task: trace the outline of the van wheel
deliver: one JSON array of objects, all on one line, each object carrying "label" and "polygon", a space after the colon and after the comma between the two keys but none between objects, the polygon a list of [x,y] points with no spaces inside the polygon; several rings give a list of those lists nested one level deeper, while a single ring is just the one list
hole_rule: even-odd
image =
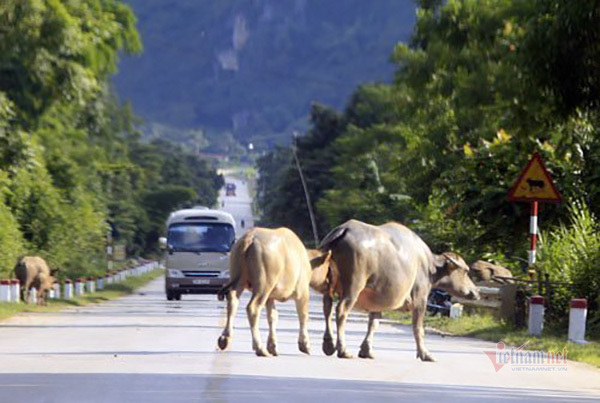
[{"label": "van wheel", "polygon": [[180,301],[182,296],[181,293],[175,293],[174,296],[175,300]]},{"label": "van wheel", "polygon": [[168,301],[173,301],[175,298],[175,293],[171,291],[167,291],[166,294],[166,296]]}]

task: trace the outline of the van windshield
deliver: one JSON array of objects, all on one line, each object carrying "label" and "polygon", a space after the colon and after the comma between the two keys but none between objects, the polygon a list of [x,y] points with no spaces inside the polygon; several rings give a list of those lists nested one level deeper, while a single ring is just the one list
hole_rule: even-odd
[{"label": "van windshield", "polygon": [[234,229],[230,224],[216,223],[180,223],[170,226],[168,233],[167,241],[170,249],[174,251],[201,252],[229,252],[232,244],[235,238],[235,233]]}]

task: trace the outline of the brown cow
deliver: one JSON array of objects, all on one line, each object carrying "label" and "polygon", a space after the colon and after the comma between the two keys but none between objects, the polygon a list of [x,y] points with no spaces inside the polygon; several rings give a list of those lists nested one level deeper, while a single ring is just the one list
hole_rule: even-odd
[{"label": "brown cow", "polygon": [[37,291],[38,304],[43,305],[47,304],[47,295],[56,280],[54,276],[60,269],[50,270],[45,260],[40,257],[34,256],[27,256],[20,259],[14,269],[15,274],[21,285],[21,298],[24,303],[29,303],[30,288],[35,288]]},{"label": "brown cow", "polygon": [[[218,341],[219,348],[223,350],[228,348],[232,334],[233,320],[236,314],[240,295],[246,289],[252,290],[252,296],[247,307],[247,314],[251,329],[254,350],[258,356],[277,355],[276,325],[278,316],[275,307],[275,301],[295,300],[300,324],[300,331],[298,343],[300,351],[310,355],[310,346],[307,328],[308,316],[309,286],[326,291],[330,275],[328,275],[330,254],[311,253],[313,260],[309,261],[309,254],[300,240],[292,231],[286,228],[273,229],[253,228],[239,239],[233,246],[230,259],[230,272],[231,280],[217,295],[221,301],[227,296],[227,323]],[[258,324],[261,309],[266,303],[269,332],[266,350],[262,344]]]},{"label": "brown cow", "polygon": [[504,267],[480,260],[478,260],[470,265],[470,273],[473,280],[478,281],[485,281],[483,282],[494,281],[502,284],[506,284],[511,282],[511,280],[505,279],[495,278],[498,276],[508,278],[512,278],[512,272],[508,269]]},{"label": "brown cow", "polygon": [[[435,256],[426,244],[411,230],[397,223],[388,223],[377,227],[355,220],[351,220],[333,229],[320,244],[320,250],[332,252],[332,260],[339,276],[339,280],[335,287],[340,299],[336,310],[337,334],[337,346],[333,347],[333,340],[330,330],[326,330],[323,343],[323,351],[330,356],[336,350],[340,358],[352,357],[346,350],[344,327],[348,313],[354,306],[369,313],[368,332],[361,346],[359,356],[363,358],[372,358],[372,340],[381,312],[400,308],[411,309],[413,313],[413,330],[417,348],[417,357],[424,361],[435,361],[424,345],[423,321],[426,310],[427,297],[432,287],[440,288],[458,296],[479,299],[478,290],[468,276],[468,267],[461,257],[450,252]],[[326,321],[331,318],[331,307],[327,313],[326,307],[332,305],[332,300],[324,305]]]}]

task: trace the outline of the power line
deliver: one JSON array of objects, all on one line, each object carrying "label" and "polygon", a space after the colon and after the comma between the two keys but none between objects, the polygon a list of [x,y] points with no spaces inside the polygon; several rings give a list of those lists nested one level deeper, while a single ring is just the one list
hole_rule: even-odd
[{"label": "power line", "polygon": [[319,244],[319,240],[316,222],[313,211],[312,206],[305,179],[297,156],[296,143],[297,134],[294,131],[294,143],[292,147],[292,152],[301,181],[303,188],[310,218],[312,226],[313,233],[315,245],[315,249]]}]

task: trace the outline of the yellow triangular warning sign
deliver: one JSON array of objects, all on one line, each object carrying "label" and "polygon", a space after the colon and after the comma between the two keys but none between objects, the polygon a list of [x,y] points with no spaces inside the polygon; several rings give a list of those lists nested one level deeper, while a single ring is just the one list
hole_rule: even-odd
[{"label": "yellow triangular warning sign", "polygon": [[557,202],[561,202],[561,196],[557,190],[553,181],[549,173],[546,169],[539,154],[535,153],[510,190],[508,197],[509,201],[522,201]]}]

